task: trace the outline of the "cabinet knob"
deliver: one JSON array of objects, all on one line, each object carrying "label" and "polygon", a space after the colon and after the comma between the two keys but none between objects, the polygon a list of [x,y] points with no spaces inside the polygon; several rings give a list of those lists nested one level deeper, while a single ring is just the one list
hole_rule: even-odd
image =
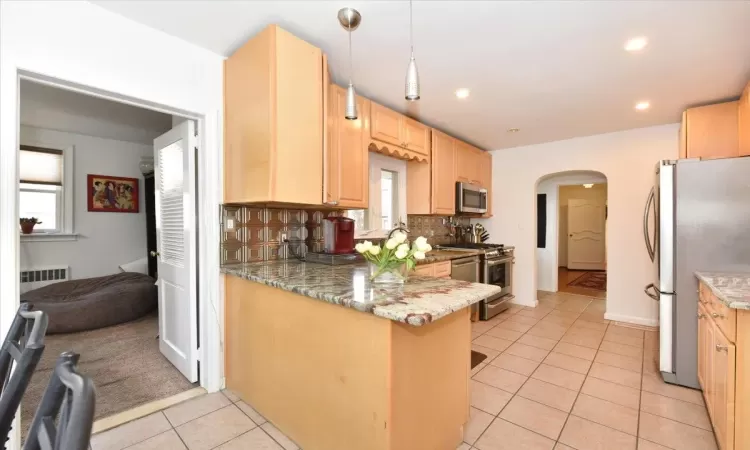
[{"label": "cabinet knob", "polygon": [[150,255],[153,257],[161,256],[160,255],[160,253],[156,251],[150,251]]},{"label": "cabinet knob", "polygon": [[706,317],[705,314],[699,313],[698,312],[697,317],[700,319],[702,319]]},{"label": "cabinet knob", "polygon": [[716,313],[711,313],[711,316],[714,318],[724,318],[724,315],[723,315]]},{"label": "cabinet knob", "polygon": [[728,346],[724,345],[716,344],[716,351],[722,352],[720,351],[728,352]]}]

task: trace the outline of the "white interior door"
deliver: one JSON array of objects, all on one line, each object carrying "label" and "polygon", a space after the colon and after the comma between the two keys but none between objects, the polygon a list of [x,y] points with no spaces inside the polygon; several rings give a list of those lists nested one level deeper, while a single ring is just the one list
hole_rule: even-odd
[{"label": "white interior door", "polygon": [[575,270],[604,270],[606,266],[605,239],[605,205],[592,199],[568,199],[568,269]]},{"label": "white interior door", "polygon": [[197,139],[194,134],[194,121],[186,120],[168,132],[154,140],[155,192],[159,320],[159,346],[162,353],[191,383],[198,380],[197,359],[197,337],[198,333],[196,280],[195,207],[196,190],[195,179],[195,152]]}]

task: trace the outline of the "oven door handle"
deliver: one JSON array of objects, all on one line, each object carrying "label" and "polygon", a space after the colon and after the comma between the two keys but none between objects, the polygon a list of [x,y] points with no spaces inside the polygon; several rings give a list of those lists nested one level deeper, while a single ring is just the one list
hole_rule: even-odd
[{"label": "oven door handle", "polygon": [[486,302],[486,305],[488,309],[492,309],[501,305],[515,298],[515,296],[511,294],[507,294],[494,299],[489,300],[489,298]]},{"label": "oven door handle", "polygon": [[512,263],[514,258],[501,258],[503,259],[492,260],[486,261],[486,266],[491,267],[497,265],[508,263]]}]

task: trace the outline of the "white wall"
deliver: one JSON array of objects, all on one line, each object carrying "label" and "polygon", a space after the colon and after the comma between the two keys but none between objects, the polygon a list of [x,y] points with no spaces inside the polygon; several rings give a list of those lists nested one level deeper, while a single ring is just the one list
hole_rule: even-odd
[{"label": "white wall", "polygon": [[[546,243],[545,248],[536,248],[537,289],[556,293],[558,285],[558,261],[562,261],[558,252],[561,235],[558,231],[561,218],[558,214],[558,205],[559,187],[572,184],[595,183],[603,183],[607,181],[604,175],[596,172],[585,172],[581,171],[555,175],[539,181],[537,189],[537,193],[547,194],[547,202],[546,206],[547,212]],[[493,161],[496,154],[493,154]],[[536,219],[536,209],[534,209]]]},{"label": "white wall", "polygon": [[646,198],[653,183],[655,163],[662,159],[676,159],[678,155],[678,124],[670,124],[497,151],[493,151],[493,205],[494,217],[483,221],[495,241],[516,246],[515,254],[514,291],[517,304],[536,305],[536,257],[536,185],[540,177],[554,173],[575,170],[590,170],[600,172],[607,177],[609,211],[607,245],[608,269],[607,318],[650,325],[657,325],[657,304],[643,293],[643,288],[652,281],[652,266],[643,244],[642,229],[642,216]]},{"label": "white wall", "polygon": [[[221,165],[222,161],[223,58],[184,41],[117,15],[88,2],[47,1],[13,2],[1,1],[0,7],[0,147],[0,292],[0,334],[4,335],[15,313],[18,302],[18,272],[20,256],[17,229],[17,157],[19,120],[17,108],[19,71],[25,71],[64,81],[69,86],[79,85],[114,94],[125,100],[168,107],[170,114],[201,116],[205,119],[199,132],[200,149],[198,157],[200,191],[198,201],[207,213],[199,215],[200,292],[201,339],[205,339],[200,347],[202,384],[210,390],[217,390],[222,384],[220,347],[223,310],[219,256],[216,247],[220,234],[216,212],[222,197]],[[11,442],[10,449],[17,448],[17,442]]]},{"label": "white wall", "polygon": [[[70,276],[74,279],[102,276],[118,272],[117,266],[146,256],[146,223],[143,182],[139,167],[140,157],[153,155],[153,146],[129,142],[104,139],[78,134],[25,126],[21,126],[20,139],[22,144],[54,148],[65,148],[74,145],[73,180],[73,217],[74,233],[80,234],[77,241],[54,242],[21,242],[20,263],[22,269],[36,267],[66,265],[70,267]],[[139,179],[139,189],[140,213],[87,212],[87,174],[112,175]]]},{"label": "white wall", "polygon": [[154,139],[172,128],[172,119],[170,115],[128,105],[24,80],[20,84],[20,122],[25,125],[54,130],[76,133],[95,137],[147,144],[152,144]]}]

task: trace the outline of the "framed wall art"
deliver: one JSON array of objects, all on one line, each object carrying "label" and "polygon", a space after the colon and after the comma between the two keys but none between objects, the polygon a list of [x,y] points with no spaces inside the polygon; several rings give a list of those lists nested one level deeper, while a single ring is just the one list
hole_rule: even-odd
[{"label": "framed wall art", "polygon": [[139,213],[139,180],[135,178],[130,178],[101,175],[94,175],[90,174],[87,176],[88,196],[88,212],[108,212]]}]

